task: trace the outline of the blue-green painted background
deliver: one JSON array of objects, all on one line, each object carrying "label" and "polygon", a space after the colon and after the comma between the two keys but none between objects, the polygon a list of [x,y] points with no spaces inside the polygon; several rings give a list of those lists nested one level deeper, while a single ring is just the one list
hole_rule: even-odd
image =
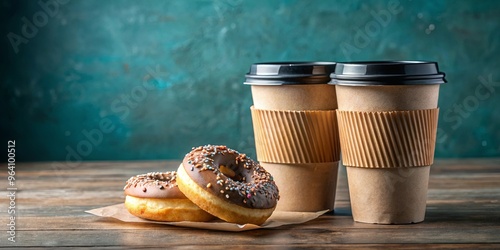
[{"label": "blue-green painted background", "polygon": [[232,0],[210,1],[152,1],[43,0],[39,1],[1,1],[1,97],[1,140],[6,149],[7,139],[16,139],[17,161],[72,160],[181,159],[193,146],[205,144],[225,144],[254,156],[254,143],[249,108],[252,103],[250,89],[241,83],[251,63],[265,61],[306,60],[328,61],[409,59],[438,61],[442,71],[446,72],[449,83],[442,85],[439,104],[441,109],[436,157],[475,157],[500,156],[500,1],[406,1],[363,1],[359,0],[331,1],[248,1]]}]

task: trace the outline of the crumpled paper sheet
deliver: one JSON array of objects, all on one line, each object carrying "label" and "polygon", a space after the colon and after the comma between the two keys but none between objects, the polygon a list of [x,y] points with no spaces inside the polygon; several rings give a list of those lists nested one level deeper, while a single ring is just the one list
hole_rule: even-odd
[{"label": "crumpled paper sheet", "polygon": [[317,212],[293,212],[275,211],[267,221],[263,225],[246,224],[242,225],[238,224],[225,222],[220,220],[216,220],[209,222],[192,222],[188,221],[178,222],[163,222],[147,220],[136,217],[128,212],[123,203],[94,209],[85,212],[98,216],[114,218],[125,222],[148,223],[164,224],[168,225],[204,229],[239,232],[240,231],[245,231],[264,228],[271,228],[293,224],[300,224],[315,219],[328,211],[329,210],[325,210]]}]

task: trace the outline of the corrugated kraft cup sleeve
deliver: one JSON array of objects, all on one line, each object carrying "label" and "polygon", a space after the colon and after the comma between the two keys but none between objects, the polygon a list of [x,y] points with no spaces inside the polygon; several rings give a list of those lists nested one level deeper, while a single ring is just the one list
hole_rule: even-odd
[{"label": "corrugated kraft cup sleeve", "polygon": [[339,127],[340,141],[343,157],[343,164],[350,167],[383,168],[415,167],[432,165],[434,156],[439,108],[422,110],[402,111],[370,112],[346,111],[337,110],[337,115]]},{"label": "corrugated kraft cup sleeve", "polygon": [[251,110],[255,138],[257,157],[258,161],[273,163],[318,163],[339,161],[340,155],[340,150],[337,121],[336,117],[335,110],[313,110],[301,111],[279,110],[269,110],[255,109],[252,105]]}]

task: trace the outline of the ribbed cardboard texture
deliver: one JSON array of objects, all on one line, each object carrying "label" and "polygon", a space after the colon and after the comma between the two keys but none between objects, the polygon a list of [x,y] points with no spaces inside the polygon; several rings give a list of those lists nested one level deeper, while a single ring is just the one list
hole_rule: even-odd
[{"label": "ribbed cardboard texture", "polygon": [[430,166],[425,167],[403,168],[379,169],[374,169],[350,167],[346,168],[348,177],[348,181],[353,219],[358,222],[384,224],[405,224],[423,222],[425,215],[427,194]]},{"label": "ribbed cardboard texture", "polygon": [[340,129],[340,141],[343,154],[343,162],[344,166],[371,168],[390,168],[428,166],[433,163],[436,137],[438,115],[439,109],[435,109],[403,111],[369,112],[345,111],[337,111],[338,121]]},{"label": "ribbed cardboard texture", "polygon": [[255,109],[280,110],[333,110],[337,108],[336,89],[334,85],[322,84],[299,84],[297,85],[252,85],[251,88],[253,101]]},{"label": "ribbed cardboard texture", "polygon": [[262,110],[251,107],[252,118],[254,130],[255,142],[258,161],[270,163],[312,163],[335,162],[340,160],[340,147],[339,143],[337,122],[335,110],[294,111],[276,110]]},{"label": "ribbed cardboard texture", "polygon": [[324,210],[333,210],[334,206],[335,196],[337,181],[338,166],[339,162],[296,164],[290,164],[268,163],[262,162],[260,163],[266,170],[272,174],[280,192],[280,197],[276,209],[278,211],[313,212]]}]

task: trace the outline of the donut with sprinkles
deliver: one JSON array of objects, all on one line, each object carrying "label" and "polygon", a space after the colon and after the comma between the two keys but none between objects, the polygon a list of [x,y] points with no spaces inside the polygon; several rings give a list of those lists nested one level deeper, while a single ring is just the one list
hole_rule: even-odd
[{"label": "donut with sprinkles", "polygon": [[245,155],[225,146],[206,145],[194,148],[186,155],[177,171],[177,184],[184,195],[200,208],[217,217],[228,222],[242,224],[246,223],[259,225],[265,222],[275,209],[279,196],[279,191],[271,175],[261,166]]},{"label": "donut with sprinkles", "polygon": [[131,177],[126,183],[124,190],[126,195],[125,202],[125,206],[130,213],[138,217],[151,220],[175,222],[182,221],[195,221],[202,222],[214,219],[214,217],[197,206],[188,199],[179,189],[176,180],[177,178],[176,171],[170,172],[152,172]]}]

